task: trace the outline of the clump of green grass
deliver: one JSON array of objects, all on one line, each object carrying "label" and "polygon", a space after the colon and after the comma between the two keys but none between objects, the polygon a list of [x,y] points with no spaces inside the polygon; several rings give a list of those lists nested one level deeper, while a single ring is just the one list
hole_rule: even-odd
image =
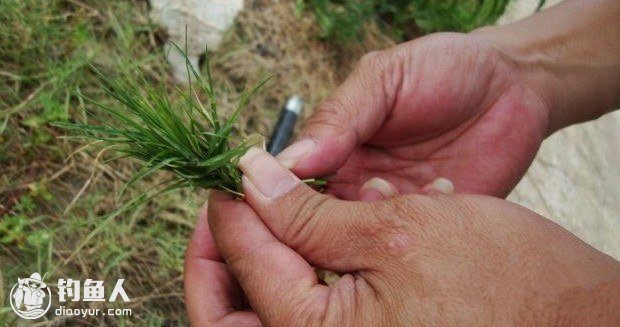
[{"label": "clump of green grass", "polygon": [[[126,185],[129,185],[161,169],[172,171],[176,177],[163,183],[165,190],[186,187],[201,187],[207,189],[217,189],[241,195],[241,173],[237,166],[240,157],[254,144],[246,139],[233,141],[235,124],[242,109],[248,105],[249,100],[266,82],[269,78],[264,79],[254,87],[242,93],[241,98],[233,112],[228,118],[218,117],[217,102],[208,61],[206,82],[188,63],[188,73],[191,78],[186,90],[177,89],[183,100],[180,106],[174,107],[164,85],[153,88],[145,78],[134,77],[128,72],[121,70],[121,76],[113,79],[108,77],[95,67],[92,68],[101,81],[106,92],[124,106],[124,110],[104,104],[92,99],[87,99],[111,118],[98,124],[76,123],[56,123],[57,126],[76,131],[84,136],[100,141],[121,153],[121,157],[132,157],[141,161],[144,165]],[[205,93],[208,98],[208,105],[204,107],[197,93]]]},{"label": "clump of green grass", "polygon": [[[197,187],[227,191],[238,196],[242,196],[241,183],[242,174],[238,167],[239,160],[251,146],[259,145],[256,139],[249,138],[243,139],[236,136],[235,125],[242,109],[248,105],[250,99],[262,88],[269,78],[265,78],[252,88],[242,92],[239,102],[229,117],[223,118],[218,115],[217,97],[215,92],[208,58],[206,64],[206,82],[187,61],[189,81],[186,90],[176,88],[183,101],[178,106],[174,106],[164,84],[154,87],[140,74],[133,74],[120,67],[121,77],[109,78],[97,68],[91,67],[101,82],[106,93],[116,100],[125,109],[121,109],[84,97],[87,101],[93,104],[110,118],[103,120],[99,114],[99,124],[57,122],[56,126],[76,131],[83,136],[103,143],[109,148],[114,148],[124,157],[134,157],[144,164],[121,190],[121,194],[131,184],[148,176],[161,169],[174,173],[174,178],[162,182],[158,191],[154,195],[174,189],[188,187]],[[312,185],[323,185],[324,181],[310,179],[305,182]],[[198,93],[207,95],[208,102],[206,107],[202,103]]]}]

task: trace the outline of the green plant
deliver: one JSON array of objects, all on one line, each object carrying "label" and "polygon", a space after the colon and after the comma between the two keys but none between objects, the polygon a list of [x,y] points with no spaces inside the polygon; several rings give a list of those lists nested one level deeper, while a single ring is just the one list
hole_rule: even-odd
[{"label": "green plant", "polygon": [[[188,70],[194,80],[188,84],[188,89],[184,92],[178,89],[184,100],[184,105],[174,109],[163,85],[154,88],[143,78],[136,78],[124,70],[120,78],[110,79],[95,67],[93,69],[102,82],[107,93],[123,105],[126,110],[119,110],[91,99],[87,99],[111,117],[111,121],[102,121],[98,124],[74,123],[55,123],[58,126],[77,131],[89,137],[102,141],[107,145],[112,146],[125,155],[139,159],[145,164],[133,177],[127,185],[145,177],[160,169],[170,170],[178,177],[164,183],[167,189],[185,187],[200,187],[208,189],[212,188],[240,194],[241,173],[237,167],[239,159],[251,145],[246,139],[233,145],[229,143],[234,131],[234,125],[241,109],[247,105],[249,98],[263,86],[267,78],[249,91],[244,92],[234,112],[226,119],[218,118],[216,98],[209,66],[207,62],[207,82],[188,64]],[[208,108],[202,105],[195,86],[208,95]]]},{"label": "green plant", "polygon": [[[390,0],[386,1],[378,0],[297,0],[297,13],[307,9],[312,9],[316,17],[316,21],[320,29],[319,36],[330,41],[345,43],[357,40],[363,40],[364,32],[364,27],[367,22],[375,22],[385,29],[399,40],[410,39],[421,34],[442,31],[451,31],[466,32],[483,25],[493,23],[504,11],[509,0]],[[539,8],[544,4],[545,0],[540,0]]]},{"label": "green plant", "polygon": [[[5,0],[0,6],[0,108],[5,109],[0,111],[0,136],[4,134],[13,139],[18,138],[28,139],[21,143],[37,145],[50,141],[53,133],[46,124],[52,121],[67,120],[69,116],[68,109],[75,97],[73,91],[79,80],[79,75],[86,62],[86,53],[80,48],[83,43],[75,42],[73,33],[66,23],[67,17],[57,14],[62,8],[60,1],[47,1],[43,2],[28,0],[23,1],[13,0]],[[12,120],[18,121],[20,125],[8,123]]]},{"label": "green plant", "polygon": [[[153,87],[142,77],[135,78],[128,72],[121,69],[122,74],[121,78],[111,79],[96,68],[92,68],[103,84],[106,92],[124,106],[125,111],[88,99],[113,119],[105,121],[100,120],[100,124],[72,123],[57,122],[56,126],[77,131],[86,136],[103,142],[127,156],[139,159],[144,165],[125,186],[127,186],[161,169],[173,172],[177,177],[163,183],[162,190],[168,190],[185,187],[199,187],[226,191],[241,196],[241,171],[237,168],[240,157],[254,144],[249,138],[232,143],[234,128],[241,109],[247,106],[250,98],[266,83],[269,78],[265,78],[254,87],[243,92],[239,102],[231,115],[224,120],[218,116],[217,103],[208,58],[206,63],[207,81],[204,81],[187,61],[189,80],[187,91],[178,90],[184,101],[180,108],[174,108],[163,84],[158,87]],[[208,107],[203,106],[195,85],[208,96]],[[313,185],[321,182],[309,180]]]},{"label": "green plant", "polygon": [[[128,208],[116,196],[118,190],[139,165],[135,160],[98,161],[86,151],[78,151],[83,144],[63,139],[68,131],[50,126],[49,122],[88,122],[96,125],[110,117],[84,100],[81,95],[124,111],[101,87],[101,83],[87,63],[92,62],[104,72],[114,71],[119,63],[129,71],[138,66],[147,80],[165,83],[169,94],[172,85],[167,75],[157,76],[158,68],[165,64],[165,57],[157,41],[158,28],[148,21],[148,1],[98,0],[1,0],[0,5],[0,282],[0,326],[11,326],[21,323],[8,304],[10,287],[18,280],[38,270],[49,282],[68,277],[106,280],[125,278],[134,314],[123,322],[109,317],[70,317],[53,323],[63,325],[116,325],[124,322],[126,326],[159,325],[187,325],[182,298],[181,276],[185,245],[193,228],[195,214],[205,198],[205,191],[188,189],[176,190],[158,196],[157,200],[119,212],[119,207]],[[167,173],[157,173],[140,181],[125,191],[124,199],[145,198],[143,190],[154,190]],[[215,89],[226,89],[225,75]],[[117,152],[107,151],[101,158],[107,159]],[[229,110],[228,100],[224,98],[222,109]],[[227,98],[238,98],[236,88]],[[175,244],[161,251],[158,247]]]}]

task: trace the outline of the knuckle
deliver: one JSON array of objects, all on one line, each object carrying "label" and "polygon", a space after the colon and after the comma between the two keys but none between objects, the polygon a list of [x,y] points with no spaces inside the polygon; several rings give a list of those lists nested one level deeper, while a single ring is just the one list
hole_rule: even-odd
[{"label": "knuckle", "polygon": [[361,57],[356,66],[352,74],[351,77],[360,81],[377,81],[377,78],[384,75],[383,72],[389,65],[389,60],[385,59],[387,55],[386,55],[384,51],[374,51],[368,53]]},{"label": "knuckle", "polygon": [[315,126],[328,126],[341,128],[343,123],[349,120],[351,113],[346,109],[351,106],[347,106],[344,100],[340,97],[336,95],[332,95],[323,101],[321,105],[315,113],[309,118],[308,125]]},{"label": "knuckle", "polygon": [[366,229],[366,234],[370,236],[379,237],[384,237],[395,233],[396,232],[402,232],[410,221],[403,216],[409,213],[409,209],[400,201],[389,201],[389,205],[375,206],[377,207],[373,210],[373,215],[375,219],[375,223],[369,224],[364,224]]},{"label": "knuckle", "polygon": [[382,51],[372,51],[363,55],[360,59],[358,63],[358,67],[363,66],[369,66],[367,65],[374,66],[379,64],[382,60]]},{"label": "knuckle", "polygon": [[313,243],[321,234],[319,230],[322,225],[319,220],[325,211],[326,203],[331,199],[321,194],[307,191],[300,195],[291,197],[294,201],[290,203],[292,219],[282,232],[282,236],[293,249],[298,249],[302,246],[306,246]]},{"label": "knuckle", "polygon": [[393,199],[391,205],[393,209],[393,216],[400,220],[406,221],[410,224],[415,224],[418,230],[427,226],[431,221],[439,212],[437,206],[433,204],[437,201],[429,197],[410,196]]},{"label": "knuckle", "polygon": [[287,325],[292,326],[324,326],[323,321],[325,320],[326,308],[320,305],[316,305],[317,303],[313,301],[311,297],[306,297],[306,299],[302,300],[298,304],[293,306],[296,309],[288,313]]},{"label": "knuckle", "polygon": [[383,71],[390,66],[391,60],[388,60],[390,54],[384,51],[374,51],[366,54],[361,57],[356,66],[351,76],[357,79],[368,80],[373,80],[377,78],[377,76],[381,76]]},{"label": "knuckle", "polygon": [[[365,243],[370,247],[366,252],[371,253],[376,253],[383,257],[387,254],[394,256],[407,255],[414,247],[415,249],[419,233],[416,232],[418,225],[416,221],[418,215],[417,210],[409,201],[403,201],[402,196],[378,205],[373,204],[372,208],[363,210],[372,213],[371,221],[361,222],[356,228],[356,234],[365,239]],[[368,239],[373,240],[368,243]]]}]

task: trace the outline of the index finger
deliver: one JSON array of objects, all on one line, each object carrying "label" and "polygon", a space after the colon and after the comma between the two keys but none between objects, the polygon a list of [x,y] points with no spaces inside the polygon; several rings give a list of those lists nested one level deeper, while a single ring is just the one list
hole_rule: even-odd
[{"label": "index finger", "polygon": [[279,154],[278,158],[299,177],[304,178],[329,175],[335,173],[351,154],[355,147],[368,141],[376,132],[390,114],[391,106],[395,101],[398,89],[399,78],[401,74],[386,72],[386,64],[385,55],[380,52],[372,52],[362,57],[356,68],[346,80],[336,89],[334,93],[324,100],[313,114],[304,124],[299,140]]},{"label": "index finger", "polygon": [[199,214],[195,230],[189,242],[185,260],[184,279],[184,288],[186,307],[191,324],[195,326],[205,326],[218,324],[222,325],[243,326],[260,326],[260,322],[255,313],[248,311],[239,311],[235,310],[241,305],[241,296],[239,288],[232,275],[228,272],[221,256],[216,247],[207,222],[207,211],[204,207]]}]

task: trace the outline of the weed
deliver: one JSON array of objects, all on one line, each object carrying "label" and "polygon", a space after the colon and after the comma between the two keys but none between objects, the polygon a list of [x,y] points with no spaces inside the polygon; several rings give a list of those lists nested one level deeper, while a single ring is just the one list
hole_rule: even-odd
[{"label": "weed", "polygon": [[[180,107],[174,107],[163,85],[154,88],[143,78],[135,79],[133,75],[122,68],[122,77],[114,79],[107,78],[98,68],[93,67],[108,94],[122,104],[126,110],[120,110],[91,99],[88,101],[93,103],[111,118],[97,125],[81,123],[65,123],[59,122],[54,125],[73,130],[94,139],[103,141],[105,145],[115,147],[124,155],[139,159],[144,165],[127,184],[128,186],[160,169],[171,171],[178,177],[162,184],[164,190],[186,187],[201,187],[207,189],[218,189],[241,195],[241,172],[237,167],[239,159],[252,144],[244,139],[233,146],[229,144],[234,131],[234,126],[241,109],[247,105],[250,97],[254,94],[266,83],[267,78],[250,90],[243,93],[237,107],[228,119],[222,119],[218,116],[216,98],[209,64],[207,59],[207,79],[206,83],[187,60],[188,73],[193,80],[189,82],[186,92],[177,89],[184,101]],[[203,107],[195,86],[208,95],[208,108]]]},{"label": "weed", "polygon": [[[203,192],[176,191],[160,197],[158,202],[116,214],[118,205],[113,195],[134,170],[135,163],[126,160],[116,163],[97,162],[87,151],[78,151],[77,145],[60,137],[64,132],[48,123],[102,118],[89,116],[82,95],[104,104],[113,103],[101,87],[87,62],[95,62],[98,67],[111,67],[118,63],[129,69],[139,66],[149,79],[154,79],[153,67],[163,65],[164,57],[155,41],[154,30],[148,22],[147,2],[115,0],[107,1],[85,0],[2,0],[0,6],[0,326],[10,326],[22,323],[8,305],[9,291],[16,281],[36,271],[47,274],[46,281],[53,285],[58,278],[92,278],[111,282],[116,278],[125,278],[135,314],[123,322],[128,326],[143,325],[142,321],[184,325],[180,275],[181,265],[172,269],[173,265],[182,262],[186,242]],[[103,317],[76,318],[66,322],[50,313],[41,323],[52,325],[114,325],[120,321]],[[156,210],[175,211],[178,216],[174,222],[158,218]],[[138,184],[143,190],[157,184],[161,174],[155,174]],[[168,243],[177,245],[165,249],[161,262],[155,249]],[[141,194],[133,189],[126,192],[128,197],[140,198]]]}]

